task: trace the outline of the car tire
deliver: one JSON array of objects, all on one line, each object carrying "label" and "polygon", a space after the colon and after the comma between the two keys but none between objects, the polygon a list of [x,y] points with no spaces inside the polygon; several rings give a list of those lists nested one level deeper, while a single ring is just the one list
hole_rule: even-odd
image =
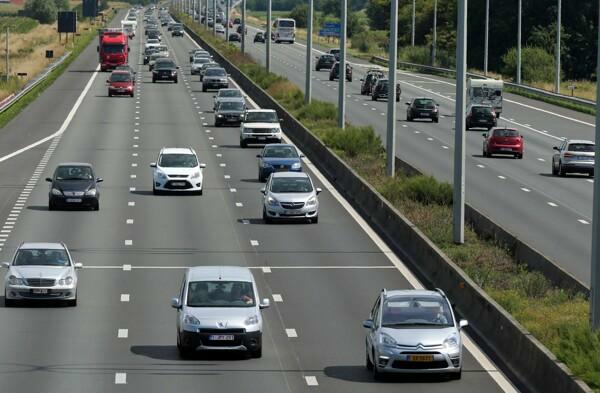
[{"label": "car tire", "polygon": [[206,92],[207,90],[205,86],[202,86],[202,92]]},{"label": "car tire", "polygon": [[558,169],[553,160],[552,165],[552,170],[551,172],[553,176],[557,176],[558,174]]},{"label": "car tire", "polygon": [[449,375],[449,379],[452,380],[461,380],[462,376],[462,369],[458,371],[460,372],[454,373],[450,373]]},{"label": "car tire", "polygon": [[259,348],[250,352],[251,357],[254,358],[261,358],[262,356],[262,347],[259,347]]},{"label": "car tire", "polygon": [[366,367],[366,369],[369,371],[373,371],[374,364],[373,363],[370,358],[368,354],[368,351],[365,351],[366,363],[365,361]]},{"label": "car tire", "polygon": [[77,305],[77,298],[69,300],[66,301],[66,305],[70,307],[76,307]]},{"label": "car tire", "polygon": [[7,299],[5,295],[4,304],[4,306],[7,308],[14,307],[16,304],[16,300],[12,299]]},{"label": "car tire", "polygon": [[49,200],[48,206],[48,210],[51,211],[56,210],[56,208],[55,204],[50,201]]},{"label": "car tire", "polygon": [[264,176],[262,176],[262,171],[259,170],[258,177],[259,182],[264,182],[265,180]]},{"label": "car tire", "polygon": [[566,176],[566,172],[564,170],[562,166],[562,164],[563,163],[559,162],[558,174],[560,177],[564,177]]},{"label": "car tire", "polygon": [[189,359],[193,356],[194,352],[188,347],[177,345],[179,346],[177,346],[180,358],[185,359]]},{"label": "car tire", "polygon": [[270,217],[269,218],[265,210],[263,208],[263,213],[262,217],[265,224],[270,224],[272,221]]},{"label": "car tire", "polygon": [[112,93],[108,92],[108,97],[112,97],[114,95]]},{"label": "car tire", "polygon": [[377,97],[373,95],[371,98],[372,98],[372,101],[377,101]]},{"label": "car tire", "polygon": [[523,159],[523,153],[517,155],[517,159]]},{"label": "car tire", "polygon": [[379,370],[377,364],[374,363],[373,366],[372,372],[374,380],[379,381],[380,381],[383,379],[383,375]]},{"label": "car tire", "polygon": [[152,83],[156,83],[156,79],[154,78],[152,78]]},{"label": "car tire", "polygon": [[331,82],[332,80],[333,82],[334,78],[330,76],[329,79]]},{"label": "car tire", "polygon": [[179,83],[178,82],[178,78],[175,78],[174,81],[175,84]]},{"label": "car tire", "polygon": [[317,71],[320,71],[320,68],[318,67],[317,66],[315,70]]},{"label": "car tire", "polygon": [[310,223],[315,224],[317,224],[319,220],[318,215],[316,216],[315,217],[310,219]]},{"label": "car tire", "polygon": [[99,210],[99,201],[96,201],[94,205],[92,206],[92,210],[97,211]]},{"label": "car tire", "polygon": [[242,148],[246,148],[247,146],[247,142],[244,140],[240,140],[240,147]]},{"label": "car tire", "polygon": [[412,122],[413,120],[413,118],[411,116],[407,114],[407,118],[405,119],[409,122]]},{"label": "car tire", "polygon": [[133,91],[130,95],[131,98],[134,98],[134,94]]},{"label": "car tire", "polygon": [[435,117],[437,118],[433,119],[434,124],[435,123],[439,123],[439,118]]},{"label": "car tire", "polygon": [[588,175],[590,177],[594,177],[594,170],[593,170],[589,172]]}]

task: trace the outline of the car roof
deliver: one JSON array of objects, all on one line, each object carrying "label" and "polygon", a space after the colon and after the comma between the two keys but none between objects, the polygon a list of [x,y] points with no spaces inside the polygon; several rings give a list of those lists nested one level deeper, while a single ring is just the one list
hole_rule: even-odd
[{"label": "car roof", "polygon": [[594,142],[589,140],[571,139],[573,140],[567,140],[567,143],[570,144],[574,143],[589,144],[594,144]]},{"label": "car roof", "polygon": [[189,267],[187,273],[188,281],[208,281],[229,280],[254,282],[254,280],[250,271],[247,267],[235,266],[197,266],[195,267]]},{"label": "car roof", "polygon": [[92,167],[92,164],[88,163],[78,162],[65,162],[57,165],[57,167],[64,166],[85,166]]},{"label": "car roof", "polygon": [[194,150],[190,147],[183,148],[175,147],[163,147],[160,152],[160,154],[195,154]]},{"label": "car roof", "polygon": [[249,109],[245,112],[252,113],[271,113],[276,111],[272,109],[271,109]]},{"label": "car roof", "polygon": [[66,249],[66,248],[62,243],[48,242],[23,242],[19,247],[19,249]]},{"label": "car roof", "polygon": [[125,69],[119,69],[118,70],[114,70],[111,72],[111,76],[113,74],[124,74],[131,75],[130,71]]},{"label": "car roof", "polygon": [[310,178],[308,174],[304,172],[273,172],[270,177],[277,178],[288,178],[292,177],[297,178]]},{"label": "car roof", "polygon": [[291,144],[277,143],[270,143],[265,145],[264,148],[273,147],[291,147],[295,149],[297,148],[295,146]]},{"label": "car roof", "polygon": [[430,296],[444,298],[444,296],[440,292],[431,290],[419,289],[405,289],[401,290],[385,290],[385,297],[404,296]]},{"label": "car roof", "polygon": [[218,102],[222,103],[229,102],[245,102],[245,101],[244,97],[218,97]]},{"label": "car roof", "polygon": [[223,91],[240,91],[241,94],[241,90],[236,88],[221,88],[223,89],[219,89],[217,94]]}]

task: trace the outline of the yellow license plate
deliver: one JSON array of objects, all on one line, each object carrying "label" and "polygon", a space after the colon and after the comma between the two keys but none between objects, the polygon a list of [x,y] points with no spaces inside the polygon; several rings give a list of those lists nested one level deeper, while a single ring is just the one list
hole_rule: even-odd
[{"label": "yellow license plate", "polygon": [[433,355],[409,355],[408,357],[409,361],[418,362],[430,362],[434,360],[434,359]]}]

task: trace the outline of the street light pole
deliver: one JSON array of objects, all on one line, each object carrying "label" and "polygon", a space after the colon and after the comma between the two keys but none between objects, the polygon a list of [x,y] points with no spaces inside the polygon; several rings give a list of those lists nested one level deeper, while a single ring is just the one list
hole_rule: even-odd
[{"label": "street light pole", "polygon": [[391,21],[390,30],[389,53],[388,76],[388,91],[387,114],[386,156],[386,171],[388,176],[395,177],[395,146],[396,124],[396,79],[397,57],[397,47],[398,33],[397,29],[398,7],[398,0],[391,0]]},{"label": "street light pole", "polygon": [[216,0],[213,0],[213,35],[216,36],[217,15],[216,6]]},{"label": "street light pole", "polygon": [[[313,29],[313,0],[308,0],[307,21],[307,41],[306,64],[306,69],[305,92],[305,102],[306,104],[310,103],[311,99],[312,89],[312,63]],[[268,27],[269,31],[268,38],[269,43],[270,41],[270,27]]]},{"label": "street light pole", "polygon": [[241,30],[242,28],[241,37],[241,50],[242,54],[245,54],[245,50],[246,32],[246,0],[242,0],[242,11]]},{"label": "street light pole", "polygon": [[416,0],[413,0],[412,9],[412,25],[411,42],[411,46],[415,47],[415,31],[416,11]]},{"label": "street light pole", "polygon": [[489,45],[489,8],[490,6],[489,1],[491,0],[486,0],[486,9],[485,26],[485,30],[484,57],[484,75],[487,76],[488,72],[488,67]]},{"label": "street light pole", "polygon": [[267,0],[267,27],[266,31],[267,35],[266,44],[266,67],[267,73],[271,71],[271,34],[272,12],[272,0]]},{"label": "street light pole", "polygon": [[456,95],[455,118],[455,140],[454,163],[453,202],[453,237],[454,243],[459,244],[464,243],[464,215],[465,193],[465,115],[466,93],[465,89],[466,81],[467,19],[467,0],[458,0],[458,13],[456,47]]},{"label": "street light pole", "polygon": [[229,42],[229,29],[230,11],[230,0],[226,0],[226,25],[225,23],[226,29],[226,36],[225,38],[226,42]]},{"label": "street light pole", "polygon": [[338,99],[338,128],[345,129],[345,90],[346,68],[346,40],[347,6],[347,0],[341,0],[341,17],[340,40],[340,50],[339,71],[338,75],[339,79],[339,86],[338,90],[339,94]]},{"label": "street light pole", "polygon": [[557,13],[557,25],[556,44],[555,55],[556,59],[555,61],[556,65],[555,78],[555,93],[560,94],[561,70],[561,16],[562,0],[558,0]]},{"label": "street light pole", "polygon": [[516,80],[517,84],[521,84],[521,67],[522,69],[521,60],[521,53],[522,31],[522,0],[518,0],[518,29],[517,36],[518,34],[517,41],[517,61]]},{"label": "street light pole", "polygon": [[435,66],[436,61],[437,43],[437,6],[438,1],[434,0],[434,7],[433,24],[432,55],[431,66]]}]

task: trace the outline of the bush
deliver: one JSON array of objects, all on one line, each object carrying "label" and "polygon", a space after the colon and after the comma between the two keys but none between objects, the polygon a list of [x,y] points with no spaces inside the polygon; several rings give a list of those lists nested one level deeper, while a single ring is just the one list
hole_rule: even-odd
[{"label": "bush", "polygon": [[[555,66],[554,57],[541,48],[531,47],[526,47],[522,49],[521,58],[521,63],[522,80],[529,82],[552,82],[555,74]],[[502,74],[516,77],[517,63],[517,55],[516,48],[511,48],[502,58],[503,65]]]},{"label": "bush", "polygon": [[345,129],[335,128],[330,128],[323,131],[323,142],[330,148],[342,151],[350,157],[354,157],[360,154],[370,155],[371,154],[375,155],[383,153],[383,149],[380,137],[376,135],[372,127],[358,127],[350,126]]},{"label": "bush", "polygon": [[399,60],[406,62],[414,63],[419,64],[429,64],[431,60],[430,48],[425,46],[408,46],[399,49],[398,56]]},{"label": "bush", "polygon": [[54,0],[28,0],[25,5],[25,14],[30,17],[37,20],[43,24],[48,24],[52,23],[56,21],[57,13],[57,8]]},{"label": "bush", "polygon": [[308,6],[305,2],[296,6],[290,11],[289,18],[295,19],[297,28],[307,28],[307,20]]},{"label": "bush", "polygon": [[414,176],[406,179],[404,183],[404,190],[406,197],[412,200],[417,201],[426,205],[433,205],[450,206],[452,203],[453,190],[451,185],[446,182],[440,182],[431,176]]},{"label": "bush", "polygon": [[4,32],[6,29],[6,27],[9,27],[11,33],[26,33],[39,25],[38,21],[34,19],[27,17],[0,17],[0,31]]},{"label": "bush", "polygon": [[310,121],[315,121],[335,119],[337,118],[337,107],[333,104],[328,102],[318,101],[311,101],[310,104],[301,107],[297,114],[298,120],[303,121],[307,120]]},{"label": "bush", "polygon": [[387,31],[373,31],[369,30],[362,33],[362,34],[353,36],[351,43],[351,48],[357,49],[361,52],[365,53],[369,53],[380,49],[387,50],[388,48],[388,35]]}]

